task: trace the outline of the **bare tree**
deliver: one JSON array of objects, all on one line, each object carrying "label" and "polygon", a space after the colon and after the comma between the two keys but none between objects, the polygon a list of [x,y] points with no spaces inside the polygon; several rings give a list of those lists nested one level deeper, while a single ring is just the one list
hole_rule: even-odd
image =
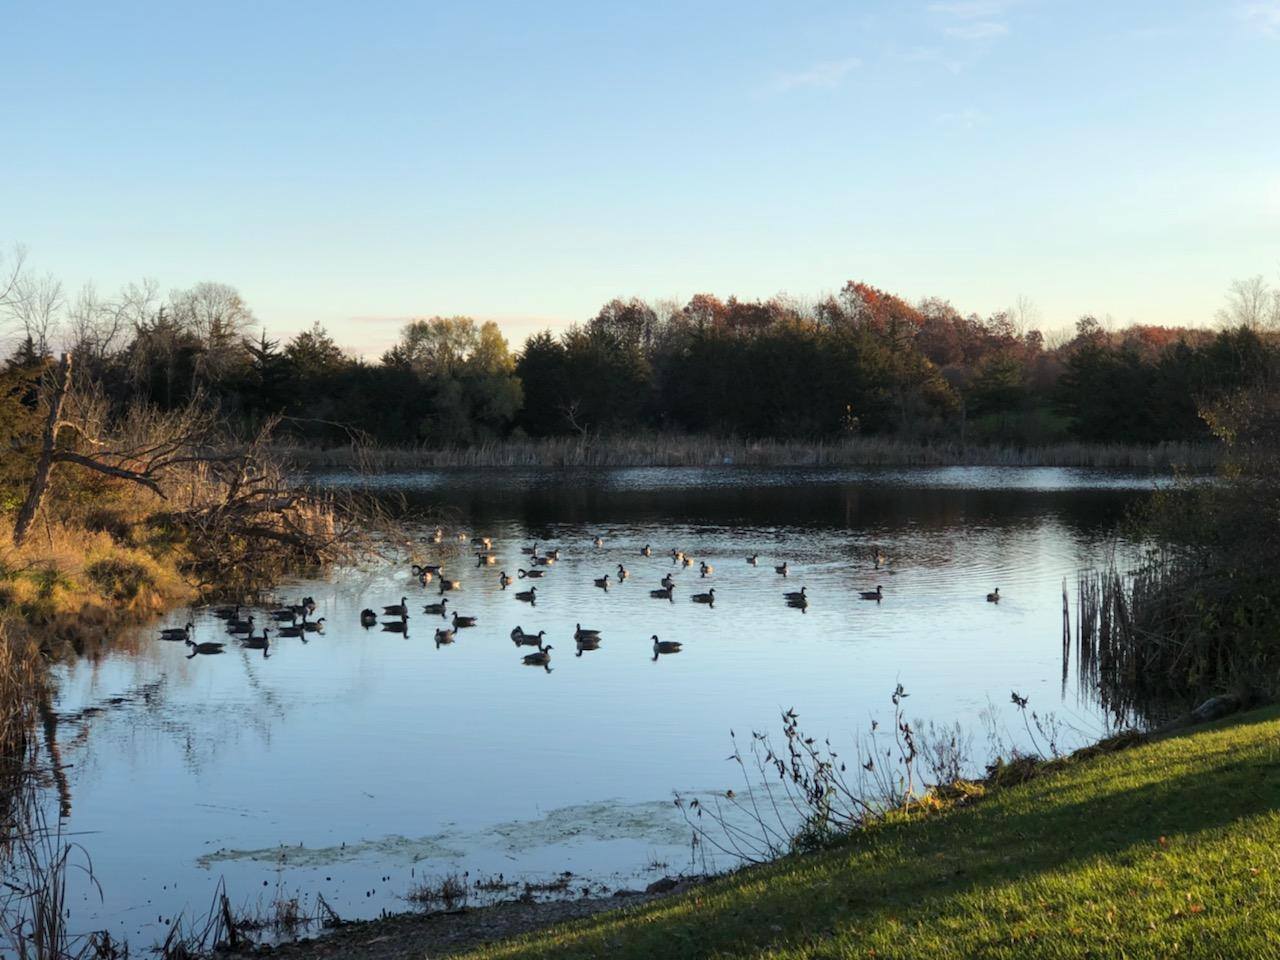
[{"label": "bare tree", "polygon": [[1254,331],[1280,328],[1280,288],[1272,288],[1261,274],[1249,278],[1233,280],[1229,287],[1225,306],[1218,311],[1216,316],[1219,324],[1225,327],[1245,327]]},{"label": "bare tree", "polygon": [[169,309],[174,322],[182,329],[193,334],[203,347],[194,371],[198,377],[206,381],[213,379],[226,372],[243,352],[243,339],[255,322],[253,313],[235,288],[222,283],[202,282],[184,291],[176,291],[170,295]]},{"label": "bare tree", "polygon": [[34,352],[40,356],[48,355],[52,338],[56,331],[60,314],[65,304],[62,283],[51,275],[35,276],[25,270],[12,276],[7,282],[0,280],[5,287],[0,303],[9,319],[21,328],[22,333],[32,345]]}]

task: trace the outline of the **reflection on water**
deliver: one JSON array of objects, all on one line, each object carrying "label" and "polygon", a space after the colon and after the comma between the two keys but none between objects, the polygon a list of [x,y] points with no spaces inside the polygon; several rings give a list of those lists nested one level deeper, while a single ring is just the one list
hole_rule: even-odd
[{"label": "reflection on water", "polygon": [[[470,544],[428,545],[426,527],[404,524],[406,547],[419,562],[444,556],[447,576],[461,581],[440,614],[423,609],[441,602],[437,579],[421,587],[404,563],[340,570],[328,581],[285,584],[281,601],[314,595],[324,631],[275,638],[266,652],[229,643],[223,656],[189,656],[184,643],[152,640],[65,668],[55,711],[72,804],[67,827],[91,852],[105,902],[80,889],[73,907],[80,928],[104,923],[141,946],[164,934],[159,918],[204,907],[219,876],[241,898],[283,889],[322,894],[346,918],[399,908],[413,879],[466,870],[473,876],[550,877],[567,870],[616,887],[692,867],[688,831],[670,797],[738,786],[725,759],[729,730],[776,729],[780,711],[795,706],[807,731],[839,741],[886,711],[898,681],[910,691],[911,717],[977,725],[989,706],[1012,740],[1020,735],[1006,707],[1012,689],[1030,697],[1033,709],[1056,712],[1084,738],[1101,732],[1101,718],[1070,689],[1061,693],[1061,584],[1110,540],[1116,519],[1152,486],[1151,479],[1066,470],[728,471],[477,472],[378,479],[379,484],[477,534],[493,536],[497,564],[477,566]],[[564,551],[543,577],[501,586],[499,572],[531,567],[521,549],[535,542]],[[226,641],[225,623],[197,611],[194,641]],[[516,625],[552,646],[547,664],[524,663],[537,647],[512,640]],[[381,615],[363,626],[360,611],[397,605],[404,596],[408,621]],[[477,621],[437,643],[455,613]],[[652,597],[667,573],[675,580],[670,600]],[[789,605],[783,594],[803,589],[808,606]],[[689,551],[691,566],[672,563],[672,548]],[[599,631],[598,641],[574,639],[577,627]],[[693,603],[690,596],[713,589],[715,604]],[[888,559],[880,570],[870,560],[878,546]],[[534,604],[516,597],[536,584]],[[882,602],[861,599],[881,585]]]}]

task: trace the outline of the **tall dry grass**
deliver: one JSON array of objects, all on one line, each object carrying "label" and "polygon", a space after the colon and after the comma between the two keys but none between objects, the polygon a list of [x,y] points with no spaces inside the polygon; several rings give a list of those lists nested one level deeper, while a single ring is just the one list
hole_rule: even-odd
[{"label": "tall dry grass", "polygon": [[357,469],[390,472],[436,468],[545,467],[560,468],[689,467],[724,465],[779,467],[924,467],[966,465],[1031,467],[1036,466],[1100,468],[1166,471],[1176,468],[1198,471],[1211,469],[1218,461],[1218,449],[1210,445],[1179,443],[1140,446],[1069,443],[1027,448],[969,445],[952,442],[920,443],[894,439],[854,438],[836,441],[748,441],[699,437],[561,438],[492,442],[457,448],[337,448],[325,450],[291,447],[282,450],[291,462],[305,469]]}]

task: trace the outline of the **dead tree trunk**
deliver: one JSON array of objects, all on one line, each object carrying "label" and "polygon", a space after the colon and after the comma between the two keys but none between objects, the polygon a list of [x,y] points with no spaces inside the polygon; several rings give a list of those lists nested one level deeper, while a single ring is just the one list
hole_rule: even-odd
[{"label": "dead tree trunk", "polygon": [[52,397],[39,460],[25,500],[16,520],[13,532],[13,546],[21,546],[32,523],[38,513],[47,489],[52,466],[55,460],[56,442],[62,407],[69,387],[72,360],[71,353],[63,353],[59,364],[54,392]]}]

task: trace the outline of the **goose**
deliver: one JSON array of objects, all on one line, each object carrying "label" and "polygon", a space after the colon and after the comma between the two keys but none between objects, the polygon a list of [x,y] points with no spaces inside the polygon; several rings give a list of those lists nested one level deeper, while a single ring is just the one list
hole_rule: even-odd
[{"label": "goose", "polygon": [[598,637],[586,637],[576,641],[576,656],[581,656],[584,651],[598,650],[602,639]]},{"label": "goose", "polygon": [[753,554],[746,558],[746,562],[753,567],[758,565],[758,553]]},{"label": "goose", "polygon": [[272,611],[270,615],[276,622],[291,622],[297,619],[298,612],[292,607]]},{"label": "goose", "polygon": [[499,580],[500,586],[504,589],[513,583],[513,578],[508,575],[505,570],[500,572]]},{"label": "goose", "polygon": [[497,563],[498,558],[496,554],[491,553],[477,554],[477,566],[493,565]]},{"label": "goose", "polygon": [[461,581],[447,578],[441,577],[439,587],[439,593],[444,594],[445,592],[457,590],[461,588]]},{"label": "goose", "polygon": [[713,566],[703,562],[700,565],[700,575],[705,578],[706,577],[714,572]]},{"label": "goose", "polygon": [[888,561],[887,556],[878,548],[874,548],[872,557],[874,567],[878,569],[885,565]]},{"label": "goose", "polygon": [[798,592],[788,592],[784,594],[784,598],[789,602],[799,602],[807,600],[806,591],[806,587],[802,586]]},{"label": "goose", "polygon": [[164,628],[160,630],[160,635],[161,639],[172,641],[181,641],[189,638],[194,626],[194,622],[188,621],[182,628]]},{"label": "goose", "polygon": [[686,555],[682,557],[681,562],[682,568],[687,568],[692,565],[692,559]]},{"label": "goose", "polygon": [[456,534],[456,538],[458,542],[463,543],[467,542],[469,539],[468,533],[460,531]]},{"label": "goose", "polygon": [[577,623],[573,639],[578,640],[591,637],[600,637],[601,631],[597,629],[583,629],[579,623]]},{"label": "goose", "polygon": [[230,633],[237,635],[246,635],[252,632],[254,621],[252,616],[243,621],[233,621],[228,628]]},{"label": "goose", "polygon": [[197,643],[189,639],[184,642],[192,649],[191,657],[200,654],[210,655],[223,653],[225,644],[220,642],[205,642]]},{"label": "goose", "polygon": [[593,546],[597,548],[602,548],[604,545],[604,541],[602,537],[598,535],[596,535],[593,540]]},{"label": "goose", "polygon": [[263,632],[261,637],[250,636],[240,642],[243,647],[249,649],[258,649],[265,650],[269,648],[268,629],[264,628]]},{"label": "goose", "polygon": [[442,617],[446,615],[446,609],[448,602],[447,596],[437,603],[428,604],[424,605],[424,612],[430,614],[438,614]]},{"label": "goose", "polygon": [[541,647],[542,641],[545,631],[540,631],[536,634],[526,633],[520,626],[516,626],[511,632],[510,637],[517,646],[524,645],[533,645]]},{"label": "goose", "polygon": [[552,562],[559,560],[561,552],[559,548],[556,548],[546,552],[545,556]]},{"label": "goose", "polygon": [[492,549],[492,538],[488,536],[478,538],[477,543],[485,549],[486,551]]},{"label": "goose", "polygon": [[444,644],[454,643],[455,637],[455,632],[453,629],[437,628],[434,637],[437,647]]},{"label": "goose", "polygon": [[315,621],[304,621],[300,625],[304,632],[323,632],[324,628],[325,618],[322,617]]},{"label": "goose", "polygon": [[694,594],[690,598],[692,602],[709,605],[713,605],[715,601],[715,591],[713,587],[712,589],[705,593]]},{"label": "goose", "polygon": [[663,588],[667,590],[673,589],[675,582],[672,576],[668,573],[661,579],[660,583]]},{"label": "goose", "polygon": [[420,585],[425,586],[434,579],[434,574],[429,571],[420,569],[416,575]]},{"label": "goose", "polygon": [[535,541],[532,546],[520,548],[522,554],[530,556],[537,556],[537,544]]},{"label": "goose", "polygon": [[407,604],[407,597],[402,597],[399,604],[384,606],[383,611],[384,615],[395,616],[402,616],[407,615],[408,611]]},{"label": "goose", "polygon": [[529,590],[517,592],[514,597],[519,601],[532,603],[536,603],[536,587],[531,587]]},{"label": "goose", "polygon": [[646,557],[652,557],[652,550],[650,545],[646,544],[640,551],[641,556]]},{"label": "goose", "polygon": [[[304,633],[304,624],[293,624],[278,627],[276,632],[278,637],[286,637],[293,638],[302,637]],[[362,621],[366,627],[371,626],[376,622],[376,618],[372,621]]]},{"label": "goose", "polygon": [[430,538],[430,542],[437,544],[441,543],[443,540],[443,530],[438,526]]},{"label": "goose", "polygon": [[994,603],[998,603],[1000,599],[1000,594],[998,586],[993,592],[987,594],[986,597],[987,602]]},{"label": "goose", "polygon": [[679,551],[672,547],[670,554],[673,563],[677,563],[682,561],[685,559],[685,555],[683,551]]},{"label": "goose", "polygon": [[477,622],[477,617],[473,616],[462,616],[454,612],[452,619],[453,627],[456,629],[471,627],[475,626]]},{"label": "goose", "polygon": [[218,608],[213,611],[215,617],[225,620],[230,620],[238,618],[241,607],[238,603],[231,607],[222,607]]},{"label": "goose", "polygon": [[530,558],[535,565],[542,566],[548,566],[553,565],[556,561],[555,557],[549,554],[542,556],[537,556]]},{"label": "goose", "polygon": [[657,599],[665,599],[673,602],[673,587],[668,586],[661,589],[650,591],[650,597]]},{"label": "goose", "polygon": [[878,585],[875,591],[861,591],[860,594],[861,599],[866,600],[870,600],[879,602],[883,597],[882,586]]},{"label": "goose", "polygon": [[[246,627],[253,622],[254,617],[250,616],[244,619],[234,618],[227,620],[227,629],[234,631]],[[241,632],[248,632],[247,629]]]},{"label": "goose", "polygon": [[617,580],[620,582],[628,579],[630,575],[628,570],[623,565],[619,564],[617,570]]},{"label": "goose", "polygon": [[382,623],[382,631],[387,632],[408,635],[408,623],[407,619],[400,619],[402,620],[389,621]]},{"label": "goose", "polygon": [[532,666],[545,666],[549,663],[550,657],[550,651],[554,648],[550,645],[541,648],[536,652],[523,656],[523,663]]},{"label": "goose", "polygon": [[372,609],[366,608],[360,612],[360,622],[366,627],[374,625],[377,621],[377,614]]},{"label": "goose", "polygon": [[431,575],[437,575],[443,572],[444,568],[443,564],[427,564],[423,565],[413,564],[412,569],[413,575],[422,578],[425,574],[429,579]]},{"label": "goose", "polygon": [[518,571],[519,578],[540,578],[544,576],[545,571],[539,570],[526,570],[521,567]]},{"label": "goose", "polygon": [[784,561],[783,564],[774,568],[776,573],[784,577],[788,576],[789,568],[788,562]]},{"label": "goose", "polygon": [[594,581],[595,586],[606,590],[607,591],[610,585],[611,579],[607,573],[605,576],[599,578],[595,578]]},{"label": "goose", "polygon": [[671,654],[680,652],[682,648],[681,642],[665,641],[660,641],[657,635],[653,635],[651,638],[653,642],[654,658],[656,659],[659,654]]}]

